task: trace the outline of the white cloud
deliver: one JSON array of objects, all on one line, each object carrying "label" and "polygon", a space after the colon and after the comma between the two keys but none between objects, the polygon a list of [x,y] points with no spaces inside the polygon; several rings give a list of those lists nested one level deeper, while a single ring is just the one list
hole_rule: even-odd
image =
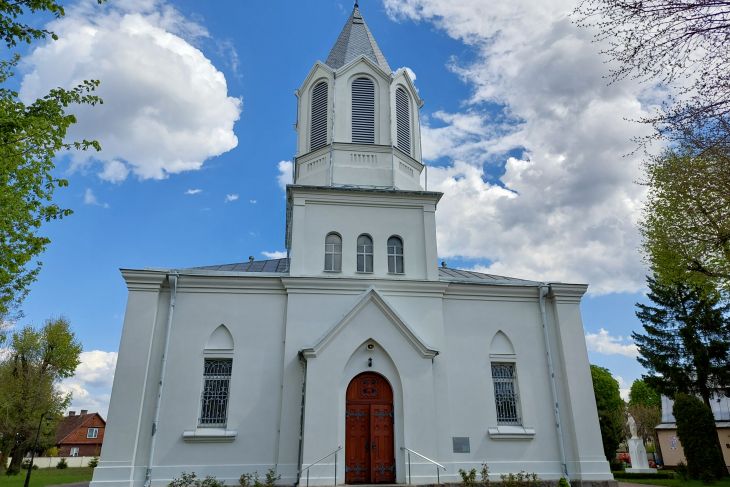
[{"label": "white cloud", "polygon": [[72,393],[71,410],[87,409],[91,412],[98,412],[106,418],[118,353],[96,350],[80,353],[80,363],[77,367],[74,376],[61,382],[60,387],[63,392]]},{"label": "white cloud", "polygon": [[461,112],[438,111],[423,121],[423,150],[425,159],[449,158],[448,166],[428,168],[428,189],[445,192],[437,213],[439,254],[445,258],[458,256],[489,261],[482,269],[494,273],[543,280],[591,283],[591,293],[632,292],[642,289],[645,270],[639,255],[640,239],[636,228],[645,189],[634,182],[640,178],[639,156],[627,156],[635,147],[632,138],[646,134],[649,128],[626,120],[644,116],[649,108],[641,103],[650,98],[652,88],[630,80],[609,85],[603,77],[608,69],[599,53],[601,46],[593,43],[593,32],[573,26],[568,16],[576,4],[574,0],[499,2],[435,0],[384,0],[390,16],[431,22],[474,50],[475,60],[464,64],[455,59],[449,67],[473,89]]},{"label": "white cloud", "polygon": [[255,199],[250,199],[249,202],[251,204],[257,204],[257,200]]},{"label": "white cloud", "polygon": [[269,259],[280,259],[288,257],[286,251],[263,251],[260,253]]},{"label": "white cloud", "polygon": [[227,194],[225,197],[225,203],[237,201],[239,199],[239,195],[237,194]]},{"label": "white cloud", "polygon": [[202,191],[202,189],[197,189],[199,188],[191,189],[193,188],[186,190],[184,194],[187,195],[196,195],[201,193]]},{"label": "white cloud", "polygon": [[406,70],[412,82],[416,80],[416,73],[409,67],[406,66],[402,68],[402,69]]},{"label": "white cloud", "polygon": [[286,189],[286,185],[293,183],[293,165],[292,161],[280,161],[277,166],[279,173],[277,179],[279,185],[282,189]]},{"label": "white cloud", "polygon": [[628,357],[634,358],[638,357],[639,353],[637,345],[630,340],[621,336],[612,336],[605,328],[600,328],[598,333],[586,333],[585,337],[587,349],[591,351],[606,355],[622,355]]},{"label": "white cloud", "polygon": [[617,381],[619,385],[619,389],[620,395],[623,400],[627,402],[629,401],[629,397],[631,384],[627,383],[622,376],[616,375],[614,377]]},{"label": "white cloud", "polygon": [[104,163],[102,172],[98,176],[103,180],[115,183],[119,183],[125,180],[129,173],[129,168],[122,161],[116,160],[112,160]]},{"label": "white cloud", "polygon": [[84,204],[89,205],[95,206],[99,206],[105,208],[109,208],[109,204],[99,202],[95,194],[90,188],[86,188],[84,195]]},{"label": "white cloud", "polygon": [[47,27],[59,35],[59,41],[50,41],[32,51],[24,60],[25,73],[20,90],[23,100],[38,98],[55,86],[71,87],[86,79],[101,80],[98,92],[105,102],[95,107],[74,107],[79,122],[69,130],[69,139],[97,139],[104,149],[99,153],[73,153],[73,167],[87,166],[101,160],[103,166],[99,178],[119,183],[131,172],[141,179],[162,179],[171,174],[200,169],[205,160],[231,150],[239,143],[232,129],[241,112],[241,100],[228,96],[225,77],[192,42],[208,35],[203,27],[186,19],[176,10],[162,0],[146,0],[134,2],[114,2],[101,7],[90,1],[68,8],[66,17],[51,22]]}]

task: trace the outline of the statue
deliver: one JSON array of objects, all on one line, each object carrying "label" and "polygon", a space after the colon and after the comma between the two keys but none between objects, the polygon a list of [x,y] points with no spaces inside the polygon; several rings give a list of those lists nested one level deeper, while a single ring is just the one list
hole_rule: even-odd
[{"label": "statue", "polygon": [[638,437],[636,421],[629,413],[627,423],[631,436],[627,441],[627,445],[629,450],[632,468],[626,468],[626,472],[631,473],[656,473],[656,469],[652,468],[649,468],[646,450],[642,439]]},{"label": "statue", "polygon": [[628,424],[632,439],[637,438],[638,438],[637,429],[635,420],[631,414],[629,414],[627,424]]}]

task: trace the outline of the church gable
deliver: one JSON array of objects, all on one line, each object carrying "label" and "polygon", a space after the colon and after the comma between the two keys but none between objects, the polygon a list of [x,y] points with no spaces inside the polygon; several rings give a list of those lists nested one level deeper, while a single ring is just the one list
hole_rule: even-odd
[{"label": "church gable", "polygon": [[302,354],[307,358],[316,357],[323,352],[339,333],[352,322],[370,305],[374,305],[378,310],[403,336],[420,355],[425,358],[434,358],[439,352],[426,344],[384,299],[376,289],[371,287],[364,293],[353,307],[318,340],[314,346],[302,350]]}]

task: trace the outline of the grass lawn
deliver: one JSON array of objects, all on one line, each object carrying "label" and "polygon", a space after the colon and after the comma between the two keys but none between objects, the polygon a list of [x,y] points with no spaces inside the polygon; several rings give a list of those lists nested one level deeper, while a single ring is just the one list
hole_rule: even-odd
[{"label": "grass lawn", "polygon": [[[620,482],[625,482],[635,484],[643,484],[674,487],[708,487],[708,484],[704,484],[698,480],[665,479],[616,479]],[[730,478],[726,478],[713,484],[709,484],[710,487],[730,487]]]},{"label": "grass lawn", "polygon": [[[31,474],[30,487],[42,487],[61,484],[91,481],[93,469],[86,467],[84,468],[74,468],[60,469],[52,468],[33,470]],[[25,480],[26,470],[22,470],[21,473],[15,476],[8,476],[0,473],[0,487],[22,487]]]}]

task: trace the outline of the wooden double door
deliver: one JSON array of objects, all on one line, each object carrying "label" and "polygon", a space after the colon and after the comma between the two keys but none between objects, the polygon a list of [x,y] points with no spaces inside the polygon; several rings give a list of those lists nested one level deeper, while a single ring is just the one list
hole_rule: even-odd
[{"label": "wooden double door", "polygon": [[350,484],[395,483],[394,432],[393,395],[391,386],[384,377],[376,373],[366,372],[354,377],[347,388],[346,401],[345,483]]}]

